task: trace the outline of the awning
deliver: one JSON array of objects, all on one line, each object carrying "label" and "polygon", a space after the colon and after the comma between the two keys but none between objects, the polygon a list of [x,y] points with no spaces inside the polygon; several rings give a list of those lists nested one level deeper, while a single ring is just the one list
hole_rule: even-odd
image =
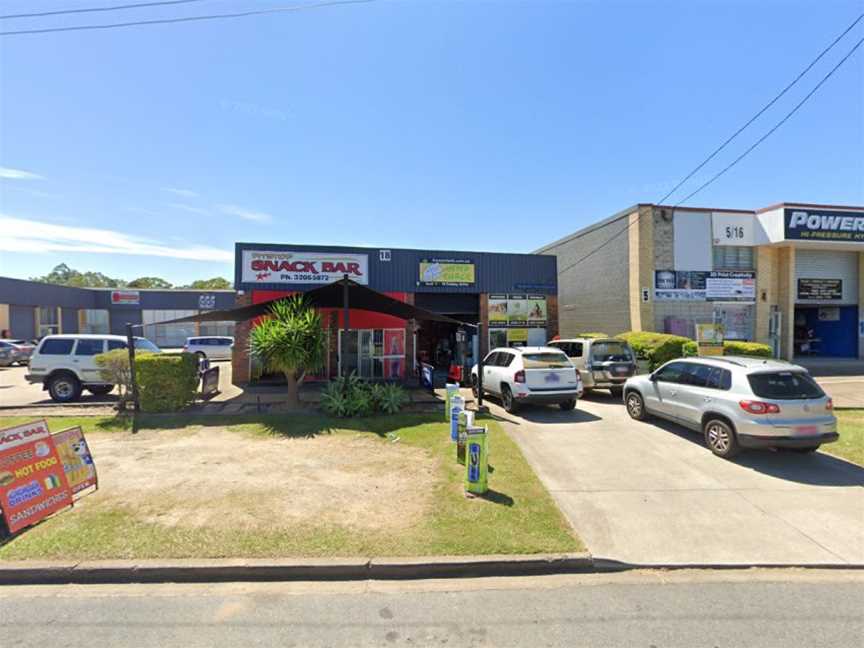
[{"label": "awning", "polygon": [[[408,304],[345,278],[319,288],[302,293],[309,304],[318,308],[344,308],[357,309],[386,314],[405,320],[434,321],[474,327],[474,325],[464,323],[452,318]],[[188,322],[231,321],[237,322],[250,320],[270,313],[270,304],[285,297],[281,297],[268,301],[233,309],[208,311],[195,315],[157,323],[164,324]],[[345,288],[347,284],[347,305],[345,301]]]}]

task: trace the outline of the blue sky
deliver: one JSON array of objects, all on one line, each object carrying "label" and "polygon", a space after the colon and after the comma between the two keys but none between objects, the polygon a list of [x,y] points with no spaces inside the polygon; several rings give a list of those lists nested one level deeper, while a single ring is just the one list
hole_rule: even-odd
[{"label": "blue sky", "polygon": [[[777,92],[862,11],[862,2],[721,2],[386,1],[227,21],[0,38],[0,233],[0,275],[23,277],[44,274],[59,262],[120,277],[159,275],[177,283],[220,274],[230,278],[234,241],[529,251],[634,203],[655,201]],[[736,168],[687,204],[754,209],[781,201],[864,204],[864,50],[860,50],[799,113]],[[796,88],[669,202],[721,168],[781,117],[864,33],[864,20]],[[4,29],[215,13],[282,3],[211,0],[177,7],[1,22]],[[6,0],[2,12],[107,5],[111,0]]]}]

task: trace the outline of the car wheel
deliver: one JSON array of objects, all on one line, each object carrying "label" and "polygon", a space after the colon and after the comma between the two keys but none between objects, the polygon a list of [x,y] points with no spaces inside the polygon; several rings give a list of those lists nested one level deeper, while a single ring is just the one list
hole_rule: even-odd
[{"label": "car wheel", "polygon": [[644,401],[640,394],[634,390],[628,393],[625,403],[627,411],[632,419],[641,421],[646,419],[648,415],[645,408]]},{"label": "car wheel", "polygon": [[514,413],[518,411],[518,404],[516,403],[511,390],[506,384],[502,388],[502,403],[505,410],[509,413]]},{"label": "car wheel", "polygon": [[98,386],[92,386],[87,388],[88,391],[93,394],[99,396],[107,395],[113,390],[114,386],[112,385],[102,385]]},{"label": "car wheel", "polygon": [[200,359],[198,360],[207,358],[205,353],[201,351],[198,351],[194,354]]},{"label": "car wheel", "polygon": [[706,422],[704,426],[704,435],[706,444],[711,451],[716,455],[723,458],[730,458],[736,455],[740,450],[735,433],[731,426],[726,422],[720,419],[711,419]]},{"label": "car wheel", "polygon": [[478,381],[476,376],[472,376],[471,388],[473,396],[476,402],[479,398]]},{"label": "car wheel", "polygon": [[816,452],[821,446],[821,444],[816,444],[816,445],[792,448],[793,451],[799,453],[803,454]]},{"label": "car wheel", "polygon": [[75,401],[80,397],[81,391],[81,385],[77,378],[72,374],[68,373],[62,373],[51,378],[48,387],[49,395],[55,402],[66,403]]},{"label": "car wheel", "polygon": [[572,399],[567,401],[559,403],[559,408],[563,411],[570,411],[575,409],[577,402],[575,399]]},{"label": "car wheel", "polygon": [[616,399],[621,399],[623,394],[623,387],[611,387],[609,391],[610,391],[611,396]]}]

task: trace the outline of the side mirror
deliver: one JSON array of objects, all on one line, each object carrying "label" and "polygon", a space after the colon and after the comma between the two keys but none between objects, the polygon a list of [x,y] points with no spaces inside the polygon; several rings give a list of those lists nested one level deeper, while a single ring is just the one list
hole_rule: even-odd
[{"label": "side mirror", "polygon": [[653,382],[657,382],[657,377],[656,372],[652,372],[649,376],[649,381]]}]

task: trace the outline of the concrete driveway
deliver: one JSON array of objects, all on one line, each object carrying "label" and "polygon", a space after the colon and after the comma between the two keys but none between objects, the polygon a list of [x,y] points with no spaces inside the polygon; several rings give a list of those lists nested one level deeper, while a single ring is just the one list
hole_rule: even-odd
[{"label": "concrete driveway", "polygon": [[581,400],[575,412],[562,412],[556,408],[527,408],[515,416],[508,415],[492,400],[490,409],[501,418],[548,489],[594,556],[639,564],[864,564],[864,469],[821,452],[806,456],[791,452],[749,451],[730,461],[717,458],[703,445],[701,436],[669,423],[631,421],[621,403],[603,393]]}]

